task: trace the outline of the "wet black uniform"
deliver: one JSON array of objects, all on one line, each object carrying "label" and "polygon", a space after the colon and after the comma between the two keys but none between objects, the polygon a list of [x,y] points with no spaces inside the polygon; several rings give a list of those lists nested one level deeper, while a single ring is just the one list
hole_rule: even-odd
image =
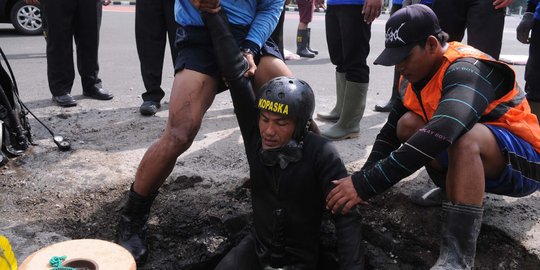
[{"label": "wet black uniform", "polygon": [[[302,159],[298,162],[291,162],[282,170],[279,164],[266,167],[261,161],[259,154],[261,147],[261,141],[258,126],[258,113],[253,96],[231,89],[235,110],[243,138],[249,164],[252,184],[252,202],[254,218],[254,226],[250,234],[222,260],[216,269],[261,269],[265,266],[280,267],[289,266],[284,269],[316,269],[319,253],[320,226],[325,205],[325,197],[333,186],[330,181],[345,177],[347,172],[334,146],[327,140],[310,132],[305,135]],[[340,267],[344,269],[363,269],[360,217],[356,212],[347,216],[339,215],[334,217],[337,232]]]}]

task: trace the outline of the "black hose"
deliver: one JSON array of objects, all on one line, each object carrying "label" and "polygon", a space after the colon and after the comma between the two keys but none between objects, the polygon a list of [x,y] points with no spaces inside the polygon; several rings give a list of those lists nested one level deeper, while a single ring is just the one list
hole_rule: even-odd
[{"label": "black hose", "polygon": [[[21,108],[21,112],[24,116],[28,113],[32,115],[51,135],[53,138],[54,143],[58,146],[61,151],[66,151],[71,148],[68,142],[61,136],[56,135],[53,131],[34,114],[30,110],[22,101],[19,96],[17,83],[15,79],[14,74],[8,61],[6,56],[0,47],[0,53],[8,69],[11,80],[13,84],[13,92],[14,96],[13,100],[17,102],[23,110]],[[16,115],[13,113],[13,109],[9,107],[9,112],[13,115],[14,123],[17,123],[17,129],[20,134],[27,137],[30,142],[31,142],[30,134],[24,134],[26,133],[22,127],[17,119]],[[29,133],[30,127],[28,123],[24,123]],[[6,100],[1,100],[6,104],[12,105],[8,102],[4,102],[8,99],[3,93]]]}]

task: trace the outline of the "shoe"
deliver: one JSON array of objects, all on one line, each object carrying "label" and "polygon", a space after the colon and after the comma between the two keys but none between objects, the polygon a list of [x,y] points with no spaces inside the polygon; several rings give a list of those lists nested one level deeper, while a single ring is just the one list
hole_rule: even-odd
[{"label": "shoe", "polygon": [[157,113],[158,109],[162,106],[160,106],[160,102],[154,101],[144,101],[140,107],[140,111],[141,115],[147,116],[151,116]]},{"label": "shoe", "polygon": [[109,100],[113,98],[115,96],[108,91],[102,88],[94,87],[91,89],[85,90],[83,91],[83,95],[94,99],[101,100]]},{"label": "shoe", "polygon": [[54,96],[53,97],[53,101],[58,105],[62,107],[69,107],[76,106],[77,104],[76,100],[69,94],[64,94],[66,95]]},{"label": "shoe", "polygon": [[446,198],[446,194],[445,193],[441,188],[437,187],[429,190],[428,191],[424,190],[418,191],[412,194],[411,197],[411,201],[415,204],[417,205],[426,207],[441,206],[443,202]]},{"label": "shoe", "polygon": [[392,109],[396,101],[395,99],[390,99],[387,104],[383,106],[375,105],[374,110],[378,112],[390,112]]}]

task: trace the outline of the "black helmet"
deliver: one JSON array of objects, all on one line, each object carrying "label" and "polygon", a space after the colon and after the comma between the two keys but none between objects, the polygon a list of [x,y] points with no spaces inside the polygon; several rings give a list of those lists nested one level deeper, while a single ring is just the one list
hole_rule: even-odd
[{"label": "black helmet", "polygon": [[265,110],[287,116],[290,116],[296,119],[296,124],[293,137],[297,142],[301,142],[304,135],[312,119],[315,105],[315,100],[313,91],[309,85],[304,81],[296,78],[281,76],[273,79],[264,84],[260,89],[257,101],[257,107],[261,110]]}]

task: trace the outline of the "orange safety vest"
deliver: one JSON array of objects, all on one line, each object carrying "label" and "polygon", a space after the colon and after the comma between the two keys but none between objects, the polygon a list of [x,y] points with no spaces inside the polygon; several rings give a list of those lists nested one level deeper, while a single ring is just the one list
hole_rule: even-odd
[{"label": "orange safety vest", "polygon": [[[527,100],[526,100],[524,91],[520,89],[514,79],[514,87],[505,95],[499,99],[492,101],[482,115],[495,120],[483,122],[483,123],[504,128],[528,142],[540,153],[540,127],[536,115],[532,114]],[[404,92],[400,90],[404,106],[410,110],[421,116],[426,123],[432,118],[441,98],[442,88],[442,82],[447,68],[455,61],[460,58],[473,58],[494,63],[505,68],[515,77],[514,71],[506,64],[495,60],[490,56],[470,46],[457,42],[450,42],[447,50],[444,54],[444,61],[435,74],[420,92],[421,103],[412,88],[412,86],[409,82]]]}]

